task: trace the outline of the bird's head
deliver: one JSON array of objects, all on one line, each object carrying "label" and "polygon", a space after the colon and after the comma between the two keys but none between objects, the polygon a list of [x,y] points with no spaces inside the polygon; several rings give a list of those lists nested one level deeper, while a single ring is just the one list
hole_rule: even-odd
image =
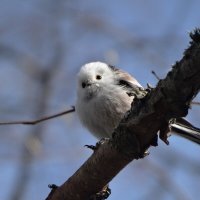
[{"label": "bird's head", "polygon": [[106,87],[106,85],[110,84],[113,80],[113,73],[112,71],[106,63],[98,62],[92,62],[82,66],[78,74],[78,98],[85,99],[89,100],[98,95],[99,92]]}]

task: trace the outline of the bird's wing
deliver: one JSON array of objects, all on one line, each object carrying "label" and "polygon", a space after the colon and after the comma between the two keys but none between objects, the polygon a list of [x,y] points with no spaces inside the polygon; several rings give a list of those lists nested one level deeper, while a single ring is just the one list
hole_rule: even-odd
[{"label": "bird's wing", "polygon": [[109,65],[109,68],[113,71],[115,75],[116,85],[118,85],[122,87],[126,90],[128,95],[131,96],[138,96],[136,97],[141,98],[145,96],[146,94],[146,92],[137,80],[132,76],[128,73],[113,66]]},{"label": "bird's wing", "polygon": [[110,65],[108,65],[111,70],[115,73],[115,75],[119,81],[120,82],[121,80],[121,85],[130,86],[128,87],[134,86],[132,87],[136,86],[141,87],[142,89],[142,87],[136,79],[128,73],[122,70],[117,68],[117,67]]}]

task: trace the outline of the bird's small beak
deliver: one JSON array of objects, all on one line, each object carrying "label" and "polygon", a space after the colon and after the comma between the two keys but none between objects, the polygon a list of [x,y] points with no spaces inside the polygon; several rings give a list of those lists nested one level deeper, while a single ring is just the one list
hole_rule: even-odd
[{"label": "bird's small beak", "polygon": [[86,85],[87,87],[92,85],[92,83],[91,82],[87,82]]}]

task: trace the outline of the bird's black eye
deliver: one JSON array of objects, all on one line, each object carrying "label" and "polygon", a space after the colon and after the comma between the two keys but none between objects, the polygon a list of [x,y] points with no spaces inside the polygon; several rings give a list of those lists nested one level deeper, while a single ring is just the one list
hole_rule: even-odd
[{"label": "bird's black eye", "polygon": [[86,87],[86,83],[83,82],[82,84],[82,88],[85,88]]},{"label": "bird's black eye", "polygon": [[99,80],[103,77],[100,75],[96,75],[96,79]]}]

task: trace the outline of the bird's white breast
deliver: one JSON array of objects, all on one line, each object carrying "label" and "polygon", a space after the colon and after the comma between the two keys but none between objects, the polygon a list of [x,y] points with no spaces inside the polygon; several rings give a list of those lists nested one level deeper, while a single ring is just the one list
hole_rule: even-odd
[{"label": "bird's white breast", "polygon": [[126,112],[130,109],[133,97],[129,97],[126,93],[126,92],[122,87],[118,87],[111,85],[106,85],[106,87],[101,88],[97,95],[90,99],[89,100],[85,99],[85,100],[78,98],[77,100],[76,109],[78,113],[80,119],[84,126],[85,126],[90,130],[92,134],[99,138],[107,137],[111,137],[112,134],[114,130],[117,126],[123,117]]}]

